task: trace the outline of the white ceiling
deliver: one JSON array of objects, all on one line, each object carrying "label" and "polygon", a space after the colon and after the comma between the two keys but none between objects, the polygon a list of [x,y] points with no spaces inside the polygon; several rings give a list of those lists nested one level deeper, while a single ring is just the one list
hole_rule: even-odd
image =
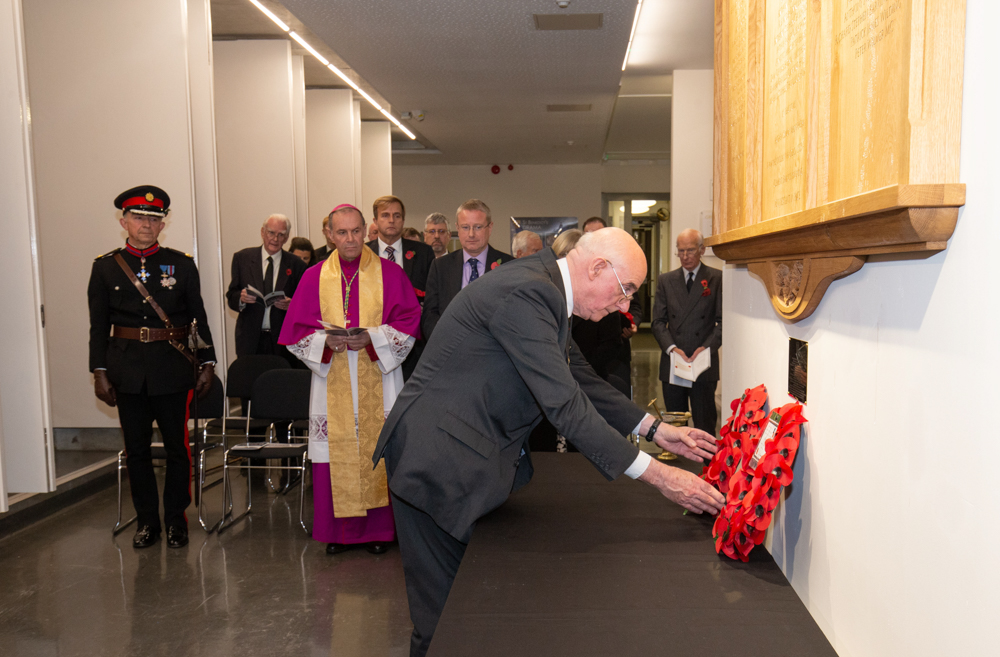
[{"label": "white ceiling", "polygon": [[[568,9],[560,10],[554,0],[283,0],[282,4],[263,0],[281,17],[299,24],[311,43],[352,68],[398,117],[402,111],[424,111],[425,121],[407,120],[424,145],[441,154],[394,154],[394,164],[595,163],[604,159],[669,160],[671,71],[678,68],[712,68],[713,0],[644,0],[627,73],[620,71],[636,6],[635,0],[572,0]],[[212,0],[214,34],[220,36],[279,38],[285,36],[247,0]],[[601,13],[603,26],[597,30],[537,31],[532,14]],[[306,85],[343,86],[337,78],[307,55]],[[590,111],[546,112],[549,104],[590,105]],[[407,139],[395,130],[394,139]]]}]

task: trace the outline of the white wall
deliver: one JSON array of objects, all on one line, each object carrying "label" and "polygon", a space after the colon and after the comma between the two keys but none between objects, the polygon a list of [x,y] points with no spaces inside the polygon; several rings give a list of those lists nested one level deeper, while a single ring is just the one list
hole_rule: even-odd
[{"label": "white wall", "polygon": [[[123,245],[125,235],[118,222],[112,200],[123,190],[139,184],[156,184],[171,194],[171,213],[161,237],[161,244],[192,253],[195,243],[195,214],[189,110],[185,4],[174,0],[78,2],[74,0],[34,0],[23,7],[35,164],[37,210],[51,387],[53,424],[58,427],[117,427],[117,412],[95,399],[88,367],[89,322],[86,291],[93,258]],[[140,40],[122,36],[134,34],[138,25],[156,25],[156,30],[144,30]],[[128,93],[145,84],[149,91]]]},{"label": "white wall", "polygon": [[379,197],[392,194],[392,166],[390,124],[388,121],[364,121],[360,126],[362,198],[360,207],[368,219],[372,219],[372,208],[374,200]]},{"label": "white wall", "polygon": [[723,392],[725,402],[761,381],[769,387],[773,407],[785,402],[788,337],[809,341],[808,426],[794,469],[795,482],[777,514],[769,539],[770,551],[840,656],[996,655],[995,618],[1000,605],[1000,531],[996,519],[1000,496],[994,472],[1000,450],[995,434],[1000,348],[994,337],[1000,318],[1000,296],[996,295],[994,247],[1000,242],[1000,134],[995,64],[1000,58],[995,26],[1000,23],[1000,5],[990,0],[968,0],[961,169],[969,198],[947,251],[926,259],[869,261],[860,272],[832,284],[815,315],[795,325],[776,319],[762,284],[742,267],[725,268]]},{"label": "white wall", "polygon": [[4,239],[0,241],[0,276],[6,290],[0,321],[0,400],[0,512],[7,510],[7,492],[43,492],[53,488],[54,476],[51,455],[52,435],[48,404],[44,335],[40,319],[42,296],[36,236],[36,216],[34,200],[27,85],[19,0],[0,0],[0,223],[4,231]]},{"label": "white wall", "polygon": [[601,191],[605,193],[669,193],[671,188],[671,169],[669,164],[643,164],[615,161],[604,162],[601,166]]},{"label": "white wall", "polygon": [[492,174],[488,165],[394,166],[392,171],[394,194],[403,200],[407,209],[406,225],[423,230],[425,217],[432,212],[441,212],[448,217],[451,228],[455,231],[455,212],[459,205],[470,198],[480,198],[490,207],[495,226],[490,241],[494,247],[506,252],[510,250],[510,216],[576,216],[581,220],[601,214],[601,164],[580,165],[516,165],[512,172],[503,166],[499,175]]},{"label": "white wall", "polygon": [[321,231],[323,219],[338,205],[345,203],[355,204],[353,140],[353,92],[348,89],[311,89],[306,91],[306,141],[309,200],[309,237],[316,249],[326,244]]},{"label": "white wall", "polygon": [[[214,69],[217,151],[223,264],[226,286],[230,281],[232,254],[240,249],[261,244],[260,227],[271,213],[288,215],[295,227],[297,209],[294,144],[292,55],[289,40],[215,41],[214,46]],[[229,309],[226,315],[226,336],[234,335],[237,314]],[[235,340],[228,342],[228,363],[235,359]]]},{"label": "white wall", "polygon": [[[673,73],[671,145],[671,202],[670,231],[661,231],[661,272],[679,267],[675,252],[676,236],[685,229],[694,228],[700,230],[706,237],[712,233],[711,222],[712,210],[714,83],[712,70],[678,70]],[[721,267],[720,262],[710,257],[705,261],[712,266]]]},{"label": "white wall", "polygon": [[292,55],[292,80],[291,89],[294,148],[295,181],[296,189],[296,219],[291,232],[291,236],[309,236],[309,216],[308,191],[306,117],[304,58],[302,55]]}]

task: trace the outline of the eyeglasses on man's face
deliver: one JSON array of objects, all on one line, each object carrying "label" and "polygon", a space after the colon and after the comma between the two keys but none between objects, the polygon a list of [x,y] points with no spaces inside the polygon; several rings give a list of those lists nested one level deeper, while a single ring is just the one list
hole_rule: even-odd
[{"label": "eyeglasses on man's face", "polygon": [[677,256],[680,257],[697,254],[701,250],[701,246],[697,248],[679,249],[677,251]]},{"label": "eyeglasses on man's face", "polygon": [[616,302],[616,305],[619,305],[624,302],[631,302],[633,299],[633,295],[626,291],[615,269],[613,264],[610,260],[604,259],[608,264],[611,268],[618,282],[622,292],[623,298]]}]

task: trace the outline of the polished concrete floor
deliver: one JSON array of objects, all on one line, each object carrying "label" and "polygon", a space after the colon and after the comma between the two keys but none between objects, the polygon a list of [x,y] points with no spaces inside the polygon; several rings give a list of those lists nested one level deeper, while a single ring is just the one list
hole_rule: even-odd
[{"label": "polished concrete floor", "polygon": [[[255,513],[220,536],[205,534],[197,525],[195,509],[190,510],[191,544],[175,551],[160,543],[144,551],[131,548],[132,527],[112,538],[116,512],[116,488],[106,490],[0,540],[0,654],[13,656],[180,655],[322,655],[326,656],[407,655],[410,626],[398,548],[376,557],[361,549],[330,557],[324,553],[324,545],[311,540],[298,525],[298,487],[288,497],[269,494],[255,488]],[[636,398],[642,404],[660,393],[656,373],[659,353],[651,336],[639,334],[636,339],[633,367]],[[221,486],[206,492],[210,522],[219,517]],[[237,503],[243,500],[245,486],[236,486]],[[126,491],[125,512],[132,510]]]}]

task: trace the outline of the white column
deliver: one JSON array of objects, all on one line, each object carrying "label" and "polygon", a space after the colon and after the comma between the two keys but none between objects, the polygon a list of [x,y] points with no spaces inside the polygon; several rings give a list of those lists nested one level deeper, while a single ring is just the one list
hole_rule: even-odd
[{"label": "white column", "polygon": [[305,93],[304,58],[300,55],[293,55],[292,60],[292,87],[291,91],[292,105],[292,119],[294,144],[295,181],[296,189],[296,217],[291,236],[310,236],[309,222],[308,179],[307,170],[307,150]]},{"label": "white column", "polygon": [[360,208],[367,221],[370,223],[372,219],[372,210],[371,206],[365,207],[363,200],[363,192],[361,170],[362,172],[361,127],[361,100],[354,100],[352,106],[353,110],[352,115],[352,149],[355,175],[354,179],[355,191],[355,199],[354,204]]},{"label": "white column", "polygon": [[[661,271],[665,272],[680,266],[675,255],[677,234],[688,228],[699,229],[705,237],[711,234],[713,159],[713,70],[676,70],[673,75],[670,200],[671,204],[670,231],[661,231]],[[719,262],[709,258],[709,264],[718,267]]]},{"label": "white column", "polygon": [[0,0],[0,217],[4,230],[4,239],[0,241],[0,280],[5,281],[4,308],[0,316],[0,402],[0,512],[7,510],[7,492],[43,492],[54,489],[54,472],[43,331],[40,317],[41,292],[37,246],[36,211],[34,201],[29,112],[20,0]]},{"label": "white column", "polygon": [[386,121],[366,121],[361,123],[361,154],[362,206],[367,212],[371,212],[372,205],[375,199],[381,196],[392,194],[392,165],[390,123]]},{"label": "white column", "polygon": [[[225,287],[224,264],[222,260],[215,136],[215,125],[212,62],[211,11],[210,0],[187,0],[188,14],[188,55],[195,195],[196,238],[195,251],[201,282],[201,288],[214,344],[219,355],[226,353],[227,334],[225,330]],[[218,367],[216,373],[225,381],[225,367]]]},{"label": "white column", "polygon": [[[232,255],[236,250],[261,245],[260,228],[269,214],[280,213],[289,217],[295,226],[297,202],[296,195],[292,89],[292,71],[290,42],[286,40],[250,40],[244,41],[215,41],[214,46],[214,69],[217,149],[223,269],[227,286],[230,280]],[[235,332],[236,313],[229,309],[226,324],[227,337]],[[235,341],[228,342],[228,363],[235,359]]]},{"label": "white column", "polygon": [[361,201],[355,198],[355,161],[353,143],[353,106],[352,91],[348,89],[315,89],[306,91],[308,197],[309,205],[309,235],[314,247],[319,248],[326,243],[321,231],[322,220],[336,206],[343,203],[354,204]]},{"label": "white column", "polygon": [[69,0],[34,0],[24,5],[24,29],[31,108],[39,245],[47,320],[46,327],[53,424],[57,427],[118,427],[117,412],[95,399],[88,364],[89,318],[86,289],[94,258],[124,244],[124,236],[112,201],[121,192],[135,185],[154,184],[169,192],[172,212],[159,239],[165,245],[191,254],[195,245],[195,214],[188,85],[186,4],[173,0],[103,0],[92,2]]}]

